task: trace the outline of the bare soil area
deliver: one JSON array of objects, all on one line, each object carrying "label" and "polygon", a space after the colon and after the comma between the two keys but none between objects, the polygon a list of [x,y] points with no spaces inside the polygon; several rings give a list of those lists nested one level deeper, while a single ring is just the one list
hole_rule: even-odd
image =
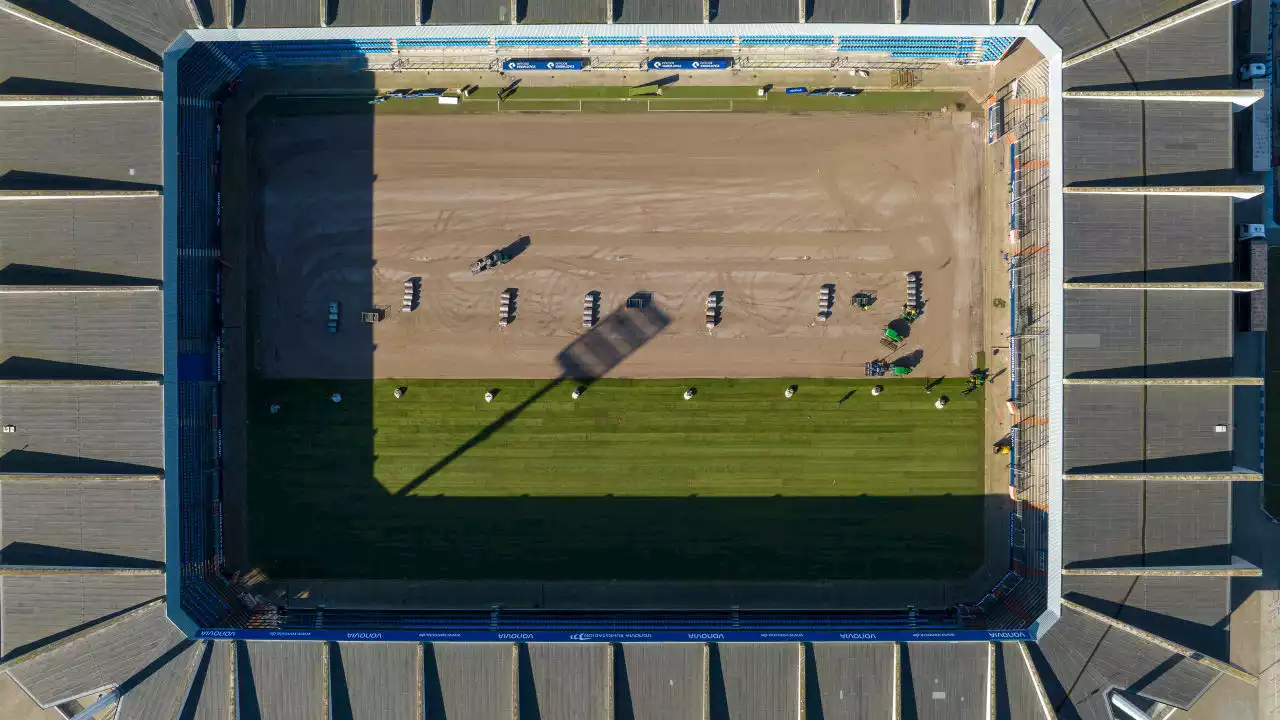
[{"label": "bare soil area", "polygon": [[[672,318],[665,331],[612,371],[615,377],[862,377],[865,360],[916,355],[919,375],[964,376],[982,347],[980,245],[982,131],[964,115],[769,115],[675,112],[617,115],[383,116],[271,117],[260,123],[251,147],[259,187],[255,239],[251,244],[254,371],[268,377],[541,378],[557,376],[556,353],[582,334],[583,294],[600,291],[602,317],[641,290]],[[899,352],[887,353],[878,338],[905,300],[907,271],[922,271],[927,308]],[[529,243],[507,266],[472,276],[470,262],[525,236]],[[836,286],[837,302],[831,319],[818,322],[817,290],[827,282]],[[706,296],[723,291],[722,321],[713,331],[703,327]],[[400,312],[403,282],[421,277],[421,304],[413,312]],[[499,293],[518,288],[514,322],[498,328]],[[387,308],[386,319],[375,327],[361,324],[358,313],[373,306]],[[873,291],[880,299],[869,312],[850,307],[857,291]],[[328,302],[341,302],[339,332],[326,331]]]}]

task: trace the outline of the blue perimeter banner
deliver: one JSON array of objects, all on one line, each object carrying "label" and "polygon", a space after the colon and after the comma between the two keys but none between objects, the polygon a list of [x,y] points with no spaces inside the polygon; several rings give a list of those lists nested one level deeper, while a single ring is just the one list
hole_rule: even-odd
[{"label": "blue perimeter banner", "polygon": [[648,70],[718,70],[727,69],[732,66],[732,58],[692,58],[686,59],[659,58],[648,60]]},{"label": "blue perimeter banner", "polygon": [[593,631],[585,632],[551,631],[507,632],[466,631],[360,631],[318,630],[205,629],[196,634],[198,639],[354,641],[445,642],[704,642],[957,642],[1028,641],[1034,640],[1032,629],[1009,631],[866,631],[862,632],[818,631],[777,632],[743,631],[712,632],[634,631]]},{"label": "blue perimeter banner", "polygon": [[502,64],[503,69],[507,71],[541,71],[554,70],[577,71],[583,70],[585,63],[583,59],[524,59],[522,60],[505,60]]}]

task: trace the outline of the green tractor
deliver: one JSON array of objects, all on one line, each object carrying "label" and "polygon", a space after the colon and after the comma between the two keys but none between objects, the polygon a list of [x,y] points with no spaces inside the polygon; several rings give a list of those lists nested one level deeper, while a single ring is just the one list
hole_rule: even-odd
[{"label": "green tractor", "polygon": [[885,327],[882,337],[880,341],[882,345],[891,351],[896,351],[904,339],[899,333],[890,327]]}]

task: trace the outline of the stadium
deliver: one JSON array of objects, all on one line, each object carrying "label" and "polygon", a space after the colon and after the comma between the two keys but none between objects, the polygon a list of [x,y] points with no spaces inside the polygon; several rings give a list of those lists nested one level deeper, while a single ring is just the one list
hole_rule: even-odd
[{"label": "stadium", "polygon": [[1264,84],[1238,88],[1238,59],[1270,55],[1267,12],[1225,2],[946,1],[677,3],[292,1],[4,2],[0,1],[4,136],[0,174],[0,338],[0,654],[7,679],[38,705],[72,717],[115,717],[814,718],[1266,717],[1272,647],[1261,598],[1272,588],[1261,507],[1267,243],[1253,231],[1270,170],[1236,160],[1270,103]]}]

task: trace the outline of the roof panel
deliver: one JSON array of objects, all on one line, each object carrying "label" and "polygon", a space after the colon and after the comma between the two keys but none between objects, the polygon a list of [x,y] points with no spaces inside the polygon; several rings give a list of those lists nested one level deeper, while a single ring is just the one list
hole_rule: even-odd
[{"label": "roof panel", "polygon": [[1113,281],[1125,279],[1138,279],[1130,276],[1143,270],[1144,197],[1069,194],[1063,196],[1064,212],[1064,276],[1067,280],[1084,281]]},{"label": "roof panel", "polygon": [[914,702],[915,716],[918,720],[983,720],[987,711],[986,691],[989,643],[914,643],[908,645],[903,657],[903,716],[910,717],[910,704]]},{"label": "roof panel", "polygon": [[318,0],[233,0],[240,12],[232,14],[234,27],[256,28],[299,27],[320,27],[322,17],[323,7]]},{"label": "roof panel", "polygon": [[445,643],[427,645],[424,649],[424,692],[428,717],[446,717],[452,720],[488,720],[492,718],[511,718],[515,710],[516,667],[514,646],[507,644],[462,644]]},{"label": "roof panel", "polygon": [[162,83],[161,73],[135,64],[60,34],[49,31],[6,13],[0,12],[0,90],[6,93],[103,92],[113,88],[131,90],[159,91]]},{"label": "roof panel", "polygon": [[422,0],[422,16],[424,22],[435,24],[485,24],[510,22],[510,2],[506,0]]},{"label": "roof panel", "polygon": [[890,717],[892,713],[894,686],[894,647],[888,644],[852,643],[815,643],[806,646],[805,695],[805,707],[808,715],[825,720],[852,720]]},{"label": "roof panel", "polygon": [[340,643],[333,646],[330,663],[334,720],[419,720],[422,715],[420,691],[422,677],[419,662],[420,645],[408,643]]},{"label": "roof panel", "polygon": [[612,684],[611,647],[606,644],[537,643],[520,646],[519,697],[520,717],[535,720],[542,718],[589,718],[606,717],[612,702]]},{"label": "roof panel", "polygon": [[1072,480],[1063,483],[1062,555],[1064,566],[1079,564],[1091,566],[1131,566],[1142,557],[1143,550],[1143,529],[1137,519],[1141,517],[1143,508],[1143,488],[1141,482]]},{"label": "roof panel", "polygon": [[[47,107],[11,107],[0,113],[0,135],[7,139],[0,147],[0,186],[19,187],[61,188],[158,186],[162,183],[161,160],[161,105],[157,103],[111,105],[74,105]],[[88,184],[87,180],[99,181],[96,185]]]},{"label": "roof panel", "polygon": [[1232,389],[1228,387],[1206,387],[1154,386],[1146,388],[1144,427],[1146,469],[1150,471],[1169,472],[1229,471],[1232,467]]},{"label": "roof panel", "polygon": [[1090,659],[1090,664],[1100,675],[1121,688],[1185,709],[1217,678],[1218,673],[1122,630],[1107,631]]},{"label": "roof panel", "polygon": [[1141,373],[1133,369],[1144,365],[1143,345],[1144,295],[1142,291],[1094,290],[1070,290],[1065,293],[1064,348],[1064,369],[1067,375],[1092,376],[1130,376]]},{"label": "roof panel", "polygon": [[94,622],[165,595],[163,576],[45,575],[16,575],[0,578],[0,598],[4,599],[0,611],[0,626],[3,630],[3,645],[0,649],[0,656],[19,654],[40,644],[77,631]]},{"label": "roof panel", "polygon": [[15,473],[151,473],[162,467],[162,389],[157,386],[73,386],[57,385],[0,386],[0,419],[15,426],[15,432],[0,435],[0,471]]},{"label": "roof panel", "polygon": [[1218,577],[1113,577],[1063,576],[1063,594],[1079,604],[1109,615],[1138,628],[1215,657],[1226,657],[1228,652],[1226,622],[1230,612],[1228,593],[1229,579]]},{"label": "roof panel", "polygon": [[410,26],[416,23],[417,9],[414,4],[420,0],[326,0],[327,4],[326,8],[329,26],[342,27]]},{"label": "roof panel", "polygon": [[[103,24],[148,49],[153,56],[145,58],[155,62],[182,31],[196,26],[186,4],[186,0],[131,0],[127,3],[116,0],[70,0],[83,12],[71,22],[63,23],[68,26],[104,40],[110,44],[117,45],[111,37],[95,31],[95,26]],[[131,50],[126,46],[120,49]]]},{"label": "roof panel", "polygon": [[240,719],[249,720],[310,720],[322,716],[327,701],[325,693],[326,679],[323,674],[325,643],[263,641],[243,643],[238,654],[239,664],[237,675],[239,686]]},{"label": "roof panel", "polygon": [[105,199],[82,199],[53,202],[0,202],[0,284],[109,284],[142,283],[159,280],[161,272],[161,198],[157,196]]},{"label": "roof panel", "polygon": [[521,3],[525,8],[521,22],[528,23],[605,23],[608,19],[609,5],[608,0],[528,0],[527,4]]},{"label": "roof panel", "polygon": [[0,295],[0,335],[4,341],[0,349],[0,378],[158,379],[162,370],[161,326],[162,295],[158,292],[139,293],[12,293]]},{"label": "roof panel", "polygon": [[1140,472],[1144,441],[1141,433],[1143,389],[1136,386],[1072,386],[1065,389],[1064,437],[1064,469],[1073,472]]},{"label": "roof panel", "polygon": [[1188,4],[1186,0],[1059,0],[1040,0],[1034,7],[1031,23],[1042,26],[1063,50],[1063,56],[1067,58],[1154,21]]},{"label": "roof panel", "polygon": [[1232,87],[1231,6],[1225,6],[1136,41],[1121,48],[1073,66],[1064,70],[1063,83],[1065,89],[1214,89]]},{"label": "roof panel", "polygon": [[702,720],[706,706],[706,677],[705,666],[708,650],[704,644],[678,643],[674,644],[619,644],[615,651],[615,717],[619,720]]},{"label": "roof panel", "polygon": [[702,4],[696,0],[614,0],[614,21],[620,23],[701,23],[703,17]]},{"label": "roof panel", "polygon": [[1234,258],[1235,240],[1233,199],[1223,197],[1167,197],[1151,196],[1146,198],[1147,211],[1146,216],[1147,238],[1146,257],[1147,279],[1153,281],[1183,282],[1188,281],[1228,281],[1234,278]]},{"label": "roof panel", "polygon": [[813,22],[894,23],[894,5],[892,0],[806,0],[807,21]]},{"label": "roof panel", "polygon": [[904,22],[924,24],[987,24],[989,20],[989,0],[912,0],[904,4]]},{"label": "roof panel", "polygon": [[42,705],[79,697],[102,688],[119,685],[160,657],[186,641],[179,630],[166,618],[163,603],[147,609],[35,656],[9,669],[11,675]]},{"label": "roof panel", "polygon": [[772,720],[797,716],[800,704],[799,672],[800,646],[789,643],[719,643],[712,646],[710,662],[709,707],[712,720]]},{"label": "roof panel", "polygon": [[1143,132],[1143,103],[1077,99],[1063,104],[1065,159],[1064,184],[1069,185],[1138,177],[1142,175],[1143,159],[1141,140]]},{"label": "roof panel", "polygon": [[202,656],[203,644],[187,642],[180,644],[166,654],[167,661],[159,667],[148,667],[127,682],[120,700],[115,720],[148,720],[173,718],[177,716],[186,693],[195,664]]},{"label": "roof panel", "polygon": [[163,484],[159,479],[78,479],[65,477],[17,478],[0,478],[0,489],[4,501],[0,509],[0,546],[6,563],[74,567],[156,567],[164,558]]},{"label": "roof panel", "polygon": [[1162,291],[1147,291],[1145,305],[1145,353],[1146,375],[1156,377],[1226,376],[1231,374],[1234,327],[1232,313],[1235,299],[1232,293],[1195,291]]},{"label": "roof panel", "polygon": [[712,22],[731,23],[796,22],[799,20],[800,6],[796,0],[711,0],[710,18]]},{"label": "roof panel", "polygon": [[1232,149],[1232,126],[1233,106],[1228,103],[1193,103],[1149,102],[1141,103],[1145,133],[1145,174],[1150,184],[1228,184],[1234,180]]},{"label": "roof panel", "polygon": [[1215,482],[1175,482],[1145,482],[1146,512],[1142,519],[1146,564],[1155,565],[1230,564],[1230,500],[1231,483]]}]

